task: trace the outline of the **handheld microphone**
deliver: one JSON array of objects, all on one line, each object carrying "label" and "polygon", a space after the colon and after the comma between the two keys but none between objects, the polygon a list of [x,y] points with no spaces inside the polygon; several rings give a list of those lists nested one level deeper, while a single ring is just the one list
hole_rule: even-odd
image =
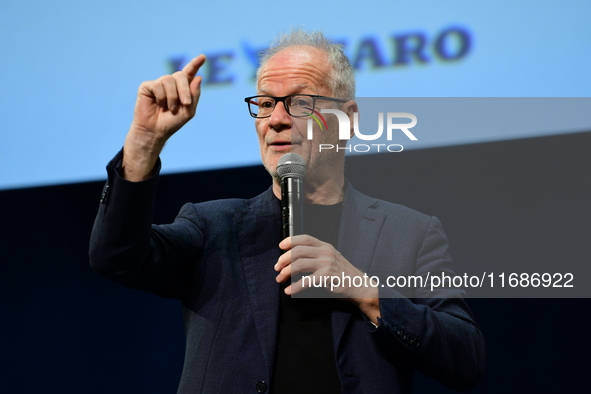
[{"label": "handheld microphone", "polygon": [[303,189],[302,180],[305,174],[307,168],[306,163],[302,157],[295,153],[291,152],[285,154],[279,159],[276,170],[281,180],[281,198],[282,220],[282,228],[283,238],[303,233]]}]

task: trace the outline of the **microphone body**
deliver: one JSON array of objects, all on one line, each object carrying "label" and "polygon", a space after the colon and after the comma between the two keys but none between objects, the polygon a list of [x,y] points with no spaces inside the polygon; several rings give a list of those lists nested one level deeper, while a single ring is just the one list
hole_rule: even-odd
[{"label": "microphone body", "polygon": [[284,155],[279,159],[277,167],[277,172],[280,177],[281,191],[282,229],[283,238],[299,234],[303,234],[303,180],[306,170],[306,164],[303,158],[295,153],[291,152]]},{"label": "microphone body", "polygon": [[283,238],[304,233],[303,232],[303,216],[302,179],[298,177],[285,177],[281,179],[281,198],[282,220],[282,230]]}]

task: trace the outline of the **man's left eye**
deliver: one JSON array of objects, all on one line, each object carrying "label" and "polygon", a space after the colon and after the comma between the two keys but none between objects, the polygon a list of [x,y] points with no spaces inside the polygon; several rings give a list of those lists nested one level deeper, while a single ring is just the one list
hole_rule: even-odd
[{"label": "man's left eye", "polygon": [[310,107],[312,104],[310,100],[302,99],[303,98],[298,98],[293,101],[292,100],[292,105],[302,107]]}]

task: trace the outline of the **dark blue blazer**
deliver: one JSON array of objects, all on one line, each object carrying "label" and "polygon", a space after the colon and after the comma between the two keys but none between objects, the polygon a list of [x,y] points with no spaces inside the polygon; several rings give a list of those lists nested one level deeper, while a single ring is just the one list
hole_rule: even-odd
[{"label": "dark blue blazer", "polygon": [[[178,393],[249,393],[264,392],[272,379],[279,306],[279,287],[273,267],[281,252],[278,246],[281,232],[279,208],[271,189],[250,200],[231,199],[184,205],[173,224],[151,225],[157,177],[138,183],[127,182],[118,175],[115,166],[120,159],[120,153],[108,166],[109,179],[102,196],[90,243],[91,266],[101,275],[134,288],[179,300],[183,303],[186,338],[185,362]],[[333,348],[343,393],[407,393],[411,391],[414,370],[418,370],[452,388],[465,389],[473,387],[481,377],[484,366],[484,345],[482,336],[461,296],[462,290],[435,294],[413,291],[404,297],[395,288],[380,288],[381,321],[377,329],[360,313],[332,311]],[[423,275],[444,272],[453,275],[445,234],[438,220],[405,207],[365,196],[346,184],[338,247],[339,251],[361,271],[384,278],[389,275]]]}]

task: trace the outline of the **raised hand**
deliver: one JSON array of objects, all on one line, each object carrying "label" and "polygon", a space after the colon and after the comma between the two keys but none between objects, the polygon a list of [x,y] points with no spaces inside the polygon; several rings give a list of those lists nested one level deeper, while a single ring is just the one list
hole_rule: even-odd
[{"label": "raised hand", "polygon": [[200,85],[203,78],[195,75],[206,60],[204,55],[199,55],[188,63],[182,70],[170,75],[165,75],[153,81],[147,81],[142,83],[139,88],[134,113],[134,117],[124,145],[123,168],[124,178],[133,181],[140,181],[149,177],[164,145],[168,139],[194,116],[200,95]]}]

